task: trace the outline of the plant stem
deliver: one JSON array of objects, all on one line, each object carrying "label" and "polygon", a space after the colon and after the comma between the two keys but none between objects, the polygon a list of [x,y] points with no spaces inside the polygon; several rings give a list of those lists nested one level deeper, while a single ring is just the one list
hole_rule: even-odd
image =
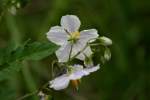
[{"label": "plant stem", "polygon": [[100,43],[94,43],[92,44],[88,44],[91,46],[103,45]]},{"label": "plant stem", "polygon": [[23,96],[17,99],[18,100],[24,100],[26,98],[38,93],[37,89],[36,91],[35,91],[31,93],[26,94]]},{"label": "plant stem", "polygon": [[58,62],[54,60],[51,65],[52,67],[51,66],[51,71],[52,79],[55,75],[54,74],[54,64],[56,64]]},{"label": "plant stem", "polygon": [[70,62],[71,58],[72,51],[73,45],[71,45],[70,53],[69,54],[69,58],[68,62]]},{"label": "plant stem", "polygon": [[24,100],[24,99],[36,94],[40,93],[38,92],[40,91],[46,87],[49,83],[49,81],[47,82],[39,89],[34,91],[35,92],[28,93],[21,97],[16,100]]}]

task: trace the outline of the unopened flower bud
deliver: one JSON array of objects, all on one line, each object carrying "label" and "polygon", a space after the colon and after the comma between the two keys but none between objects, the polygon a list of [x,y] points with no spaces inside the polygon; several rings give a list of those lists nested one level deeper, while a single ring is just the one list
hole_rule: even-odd
[{"label": "unopened flower bud", "polygon": [[104,59],[108,61],[108,59],[109,61],[111,57],[111,53],[109,48],[106,48],[104,52]]},{"label": "unopened flower bud", "polygon": [[17,10],[15,6],[11,6],[8,10],[12,15],[16,15]]},{"label": "unopened flower bud", "polygon": [[22,7],[21,6],[19,2],[16,4],[17,9],[18,8]]},{"label": "unopened flower bud", "polygon": [[104,36],[103,36],[99,38],[100,42],[104,45],[107,46],[112,45],[112,40]]},{"label": "unopened flower bud", "polygon": [[87,67],[90,67],[94,65],[92,59],[91,55],[90,57],[86,57],[84,61],[84,65]]}]

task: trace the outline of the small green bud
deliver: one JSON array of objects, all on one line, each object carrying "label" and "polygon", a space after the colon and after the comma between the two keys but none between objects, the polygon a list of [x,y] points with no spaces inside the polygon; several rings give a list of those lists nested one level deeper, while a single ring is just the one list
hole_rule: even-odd
[{"label": "small green bud", "polygon": [[106,61],[110,60],[111,56],[111,52],[109,48],[106,48],[104,52],[104,59],[108,60]]},{"label": "small green bud", "polygon": [[92,57],[87,57],[87,55],[84,61],[84,65],[87,67],[89,67],[93,66],[93,64]]},{"label": "small green bud", "polygon": [[8,10],[12,15],[16,15],[17,10],[15,6],[11,6]]},{"label": "small green bud", "polygon": [[16,4],[16,8],[20,8],[21,6],[19,2]]},{"label": "small green bud", "polygon": [[17,0],[12,0],[11,2],[13,5],[16,1]]},{"label": "small green bud", "polygon": [[102,45],[107,46],[112,45],[112,40],[104,36],[100,37],[99,39]]}]

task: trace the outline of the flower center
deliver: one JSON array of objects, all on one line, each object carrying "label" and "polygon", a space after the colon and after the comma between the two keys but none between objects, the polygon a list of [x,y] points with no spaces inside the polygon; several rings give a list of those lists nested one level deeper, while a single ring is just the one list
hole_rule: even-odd
[{"label": "flower center", "polygon": [[71,33],[71,37],[77,39],[79,39],[80,35],[80,32],[76,31],[78,32],[75,32]]},{"label": "flower center", "polygon": [[75,32],[71,33],[71,35],[68,41],[71,41],[69,42],[73,44],[74,43],[76,43],[76,42],[80,37],[80,32],[76,31],[78,32]]}]

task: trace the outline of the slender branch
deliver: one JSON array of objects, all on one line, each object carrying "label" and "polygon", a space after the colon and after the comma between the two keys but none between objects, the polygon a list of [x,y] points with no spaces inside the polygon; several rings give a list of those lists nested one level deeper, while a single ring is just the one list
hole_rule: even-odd
[{"label": "slender branch", "polygon": [[57,61],[53,61],[51,65],[52,67],[51,66],[52,70],[51,68],[52,75],[52,79],[54,76],[54,64],[58,62]]},{"label": "slender branch", "polygon": [[71,48],[69,54],[69,58],[68,62],[70,62],[71,58],[72,51],[73,45],[71,45]]},{"label": "slender branch", "polygon": [[38,90],[35,91],[31,93],[26,94],[23,96],[17,99],[18,100],[23,100],[28,97],[29,97],[38,93]]},{"label": "slender branch", "polygon": [[94,46],[103,45],[101,43],[95,43],[91,44],[88,45],[92,46]]},{"label": "slender branch", "polygon": [[49,84],[49,81],[47,82],[39,89],[33,92],[25,94],[24,96],[20,97],[17,99],[15,100],[24,100],[24,99],[34,95],[39,93],[39,91],[40,91],[44,88]]}]

